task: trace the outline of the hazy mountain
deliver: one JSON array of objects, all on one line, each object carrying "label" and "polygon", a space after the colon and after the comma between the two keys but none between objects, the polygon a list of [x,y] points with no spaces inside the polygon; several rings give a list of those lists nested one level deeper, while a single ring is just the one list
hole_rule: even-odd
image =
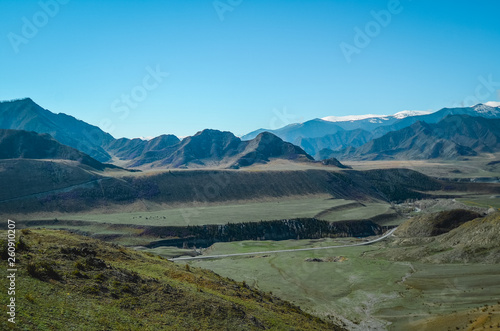
[{"label": "hazy mountain", "polygon": [[265,131],[273,133],[286,141],[293,142],[298,138],[315,138],[322,137],[326,135],[332,135],[340,131],[347,130],[359,130],[370,131],[382,125],[390,125],[404,118],[429,114],[429,112],[423,111],[403,111],[392,115],[376,115],[372,114],[343,116],[330,116],[319,119],[314,119],[303,123],[293,124],[274,130],[259,129],[247,134],[242,137],[243,140],[253,139],[258,134]]},{"label": "hazy mountain", "polygon": [[0,159],[57,159],[72,160],[99,170],[109,167],[109,165],[105,165],[82,152],[78,150],[60,143],[54,139],[48,134],[39,134],[35,132],[31,132],[19,130],[8,130],[0,129]]},{"label": "hazy mountain", "polygon": [[269,133],[261,133],[255,139],[248,141],[243,141],[229,132],[223,132],[216,130],[207,129],[197,133],[193,136],[187,137],[177,144],[169,146],[161,150],[150,150],[129,165],[135,167],[148,164],[153,167],[172,167],[170,168],[189,167],[219,166],[232,167],[248,166],[256,163],[266,163],[272,158],[282,158],[294,160],[310,160],[314,159],[310,156],[299,147],[292,145]]},{"label": "hazy mountain", "polygon": [[436,123],[450,115],[461,115],[480,116],[486,118],[500,118],[500,107],[495,107],[479,104],[473,107],[445,108],[433,113],[422,111],[404,111],[391,115],[357,115],[336,117],[331,116],[320,119],[316,119],[299,124],[291,124],[282,128],[274,130],[259,129],[242,137],[243,140],[251,139],[259,133],[267,131],[273,133],[284,140],[295,144],[301,147],[308,153],[321,159],[319,152],[324,149],[322,156],[328,150],[335,151],[350,147],[357,147],[372,139],[378,138],[389,132],[405,128],[419,121],[430,123]]},{"label": "hazy mountain", "polygon": [[500,118],[500,107],[493,107],[483,104],[479,104],[472,107],[444,108],[436,112],[427,115],[406,117],[389,126],[380,126],[373,131],[374,136],[380,136],[388,132],[395,131],[409,126],[416,122],[421,121],[428,123],[437,123],[449,115],[467,115],[475,117],[492,118]]},{"label": "hazy mountain", "polygon": [[365,160],[388,159],[421,159],[442,158],[451,159],[463,156],[473,156],[483,152],[493,152],[500,151],[500,119],[489,119],[481,117],[473,117],[466,115],[450,115],[438,123],[431,124],[420,121],[398,131],[390,132],[379,138],[374,139],[359,148],[348,148],[338,153],[329,154],[344,159],[360,159]]},{"label": "hazy mountain", "polygon": [[322,160],[320,151],[324,149],[335,151],[341,150],[347,146],[358,147],[366,143],[374,137],[373,133],[360,129],[346,131],[342,130],[334,134],[313,138],[299,138],[294,141],[294,144],[302,147],[308,154],[313,155],[317,159]]},{"label": "hazy mountain", "polygon": [[71,116],[62,113],[55,114],[41,107],[28,98],[25,99],[0,102],[0,129],[10,129],[32,131],[39,133],[48,133],[58,141],[63,144],[77,149],[91,156],[99,161],[104,162],[109,161],[111,157],[102,146],[106,145],[114,139],[110,134],[106,133],[97,127],[86,123]]},{"label": "hazy mountain", "polygon": [[274,130],[260,129],[249,133],[241,137],[242,140],[247,140],[254,139],[259,133],[266,132],[272,133],[286,141],[291,142],[298,138],[303,137],[311,138],[312,137],[321,137],[328,134],[333,134],[339,131],[343,131],[344,129],[336,123],[331,122],[319,119],[315,119],[301,123],[291,124],[279,129]]}]

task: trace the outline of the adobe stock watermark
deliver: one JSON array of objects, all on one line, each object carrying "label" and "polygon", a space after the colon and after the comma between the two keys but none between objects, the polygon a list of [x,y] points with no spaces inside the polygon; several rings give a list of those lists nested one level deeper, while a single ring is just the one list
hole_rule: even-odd
[{"label": "adobe stock watermark", "polygon": [[387,8],[379,11],[372,10],[370,13],[373,18],[373,20],[368,21],[363,28],[356,26],[353,28],[355,33],[352,44],[345,42],[341,42],[339,46],[347,63],[351,63],[353,54],[360,54],[362,50],[368,46],[374,38],[380,35],[383,29],[387,27],[392,21],[393,16],[400,14],[403,10],[403,7],[400,0],[389,0],[387,4]]},{"label": "adobe stock watermark", "polygon": [[39,10],[33,14],[30,18],[23,16],[21,20],[23,22],[20,33],[8,32],[7,37],[15,53],[19,53],[21,45],[26,45],[31,40],[37,36],[40,30],[48,24],[51,18],[54,18],[59,12],[62,5],[66,5],[71,0],[42,0],[38,2]]},{"label": "adobe stock watermark", "polygon": [[285,107],[284,106],[282,110],[274,109],[273,110],[274,115],[271,119],[269,123],[269,128],[270,130],[274,130],[287,126],[287,125],[303,121],[305,119],[302,117],[298,117],[297,115],[293,114],[287,112],[287,108]]},{"label": "adobe stock watermark", "polygon": [[222,1],[218,0],[216,0],[212,2],[213,7],[215,10],[218,16],[220,21],[223,22],[225,19],[225,15],[227,12],[231,12],[243,2],[243,0],[226,0]]},{"label": "adobe stock watermark", "polygon": [[475,88],[474,93],[470,95],[465,98],[460,102],[454,104],[454,107],[464,107],[478,104],[487,101],[496,95],[496,96],[500,101],[500,81],[493,81],[493,74],[489,74],[486,78],[482,75],[477,78],[479,82]]},{"label": "adobe stock watermark", "polygon": [[[156,65],[154,69],[150,66],[145,67],[146,73],[140,84],[133,87],[128,93],[124,93],[113,101],[110,107],[112,112],[119,115],[118,119],[124,121],[130,114],[131,110],[136,109],[140,103],[144,102],[152,91],[158,88],[170,74],[161,70],[160,65]],[[102,130],[111,134],[116,128],[114,121],[110,118],[103,118],[100,122],[99,126]]]},{"label": "adobe stock watermark", "polygon": [[211,180],[203,185],[202,187],[193,187],[193,193],[194,193],[192,206],[185,207],[180,210],[182,218],[187,225],[191,224],[193,217],[199,217],[204,209],[206,204],[217,201],[217,198],[221,195],[221,191],[225,190],[231,183],[231,176],[225,171],[212,171],[208,173]]}]

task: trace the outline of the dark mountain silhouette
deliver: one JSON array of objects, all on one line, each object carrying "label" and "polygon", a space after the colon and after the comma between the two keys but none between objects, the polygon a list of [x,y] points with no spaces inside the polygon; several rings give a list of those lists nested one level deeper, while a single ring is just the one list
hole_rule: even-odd
[{"label": "dark mountain silhouette", "polygon": [[122,160],[132,167],[142,166],[175,168],[184,167],[224,166],[236,168],[257,163],[266,163],[272,158],[283,158],[293,160],[311,160],[312,158],[300,148],[284,141],[273,135],[265,133],[248,142],[243,142],[231,133],[214,130],[205,130],[186,138],[181,141],[174,135],[163,135],[149,140],[121,138],[116,140],[109,134],[96,127],[64,114],[54,114],[42,108],[28,98],[19,100],[0,102],[0,128],[32,131],[44,134],[49,134],[60,143],[77,149],[91,156],[101,162]]},{"label": "dark mountain silhouette", "polygon": [[398,131],[390,132],[379,138],[373,140],[358,148],[349,148],[337,153],[329,153],[341,159],[358,159],[365,160],[388,159],[426,159],[439,158],[452,159],[464,156],[473,156],[483,152],[495,152],[500,151],[500,119],[491,119],[480,117],[474,117],[466,115],[450,115],[438,123],[431,124],[420,121]]},{"label": "dark mountain silhouette", "polygon": [[102,147],[115,139],[111,135],[103,131],[97,127],[86,123],[71,116],[62,113],[56,114],[44,109],[28,98],[19,100],[0,102],[0,129],[10,129],[30,131],[49,134],[60,143],[77,149],[87,154],[101,162],[106,162],[111,160],[111,155]]},{"label": "dark mountain silhouette", "polygon": [[132,139],[122,138],[114,140],[106,146],[106,150],[111,154],[123,160],[131,160],[140,157],[150,151],[159,151],[177,144],[181,141],[174,135],[162,135],[149,140],[145,140],[138,138]]},{"label": "dark mountain silhouette", "polygon": [[18,130],[8,130],[0,129],[0,159],[60,159],[76,161],[80,163],[91,167],[98,170],[102,170],[107,167],[114,167],[116,166],[106,165],[92,158],[86,154],[68,146],[62,144],[57,141],[48,134],[40,134],[33,132]]},{"label": "dark mountain silhouette", "polygon": [[224,132],[216,130],[207,129],[197,133],[193,136],[187,137],[177,144],[165,148],[161,150],[152,150],[147,152],[129,165],[136,167],[148,164],[153,167],[168,167],[172,168],[218,166],[234,168],[251,165],[255,163],[266,163],[272,158],[282,158],[292,160],[313,160],[313,158],[300,148],[292,144],[285,142],[274,135],[266,132],[258,135],[255,139],[248,141],[243,141],[229,132]]}]

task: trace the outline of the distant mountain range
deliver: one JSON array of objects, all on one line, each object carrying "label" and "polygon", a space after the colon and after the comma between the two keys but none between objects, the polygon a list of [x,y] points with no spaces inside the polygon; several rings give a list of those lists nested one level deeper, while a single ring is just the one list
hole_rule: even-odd
[{"label": "distant mountain range", "polygon": [[326,117],[322,119],[314,119],[303,123],[291,124],[276,130],[259,129],[243,136],[242,140],[251,139],[261,132],[271,132],[284,140],[300,146],[308,153],[318,159],[323,159],[327,155],[323,149],[338,151],[350,147],[358,147],[387,133],[408,127],[418,121],[429,123],[436,123],[450,115],[461,115],[478,116],[486,118],[500,118],[500,107],[495,107],[479,104],[473,107],[451,108],[445,108],[433,113],[417,111],[405,111],[388,116],[384,115],[361,115],[337,117]]},{"label": "distant mountain range", "polygon": [[[258,130],[239,138],[231,133],[207,129],[181,140],[173,135],[162,135],[150,140],[121,138],[116,139],[99,128],[65,114],[55,114],[39,106],[29,99],[0,102],[0,129],[23,130],[24,133],[6,131],[2,133],[4,154],[12,157],[63,158],[80,161],[96,168],[106,167],[102,162],[109,162],[131,168],[202,168],[206,167],[239,168],[278,159],[309,162],[314,159],[323,160],[332,158],[361,160],[451,158],[477,155],[478,153],[499,151],[497,140],[499,129],[497,123],[500,116],[500,108],[481,104],[472,107],[454,108],[444,108],[434,113],[410,111],[405,111],[392,115],[370,115],[335,117],[311,120],[300,124],[292,124],[276,130]],[[336,165],[338,161],[334,159],[327,164]],[[38,149],[31,146],[43,146]]]},{"label": "distant mountain range", "polygon": [[366,160],[395,159],[408,160],[442,158],[447,159],[456,159],[460,157],[473,156],[484,153],[500,152],[500,119],[495,119],[465,115],[450,115],[437,123],[432,124],[421,121],[399,130],[390,132],[379,138],[374,139],[357,148],[350,147],[341,151],[328,153],[323,150],[324,156],[334,156],[343,160],[347,159]]}]

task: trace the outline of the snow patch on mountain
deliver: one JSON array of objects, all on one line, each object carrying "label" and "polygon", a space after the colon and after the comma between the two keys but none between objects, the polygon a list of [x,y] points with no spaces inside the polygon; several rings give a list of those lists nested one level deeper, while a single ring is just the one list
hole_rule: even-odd
[{"label": "snow patch on mountain", "polygon": [[[492,114],[499,113],[500,111],[497,106],[492,106],[485,104],[478,104],[473,107],[474,111],[480,114],[488,114],[488,113]],[[492,102],[489,103],[492,104]]]},{"label": "snow patch on mountain", "polygon": [[400,119],[412,116],[419,116],[426,115],[432,113],[432,111],[425,111],[409,110],[405,110],[394,114],[393,116],[396,118]]},{"label": "snow patch on mountain", "polygon": [[500,102],[498,101],[488,101],[490,102],[485,102],[484,105],[492,107],[500,107]]},{"label": "snow patch on mountain", "polygon": [[321,119],[323,120],[333,122],[340,122],[355,121],[374,118],[383,118],[389,116],[387,115],[383,115],[368,114],[364,115],[358,115],[338,116],[328,116]]},{"label": "snow patch on mountain", "polygon": [[392,115],[380,115],[372,114],[360,115],[338,116],[328,116],[321,119],[323,120],[333,122],[348,122],[348,121],[352,122],[362,120],[369,119],[369,122],[374,123],[382,123],[392,118],[400,119],[411,116],[417,116],[426,115],[432,113],[432,111],[423,111],[409,110],[405,110]]}]

